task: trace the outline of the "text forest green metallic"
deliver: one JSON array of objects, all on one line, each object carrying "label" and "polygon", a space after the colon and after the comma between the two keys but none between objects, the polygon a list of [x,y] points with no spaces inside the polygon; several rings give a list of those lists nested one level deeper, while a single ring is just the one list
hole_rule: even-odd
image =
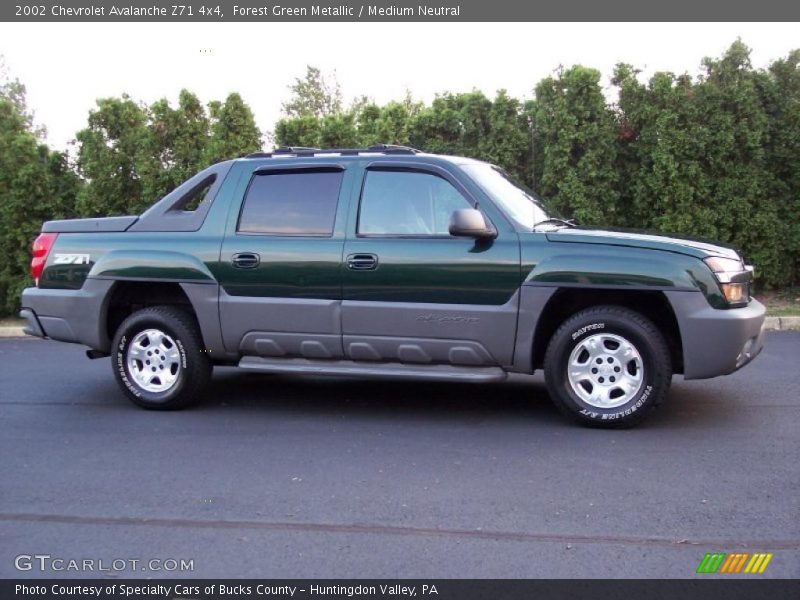
[{"label": "text forest green metallic", "polygon": [[[637,232],[585,229],[556,218],[493,167],[471,159],[433,155],[389,146],[362,151],[288,151],[243,158],[214,165],[186,182],[140,216],[46,222],[42,230],[52,241],[36,286],[22,292],[22,311],[31,334],[88,345],[98,353],[108,353],[120,316],[169,297],[195,314],[209,356],[218,364],[241,364],[245,361],[346,361],[367,369],[384,365],[413,365],[415,373],[453,368],[458,372],[531,372],[541,364],[548,339],[571,311],[608,303],[638,310],[662,328],[673,355],[673,370],[691,378],[713,377],[737,370],[758,354],[762,345],[763,306],[748,296],[752,272],[734,249],[711,243]],[[468,218],[479,211],[486,231],[471,234],[441,227],[453,208]],[[244,228],[245,206],[256,215],[257,226]],[[197,194],[206,194],[195,211],[182,209]],[[308,232],[295,223],[329,221]],[[740,265],[728,272],[713,267],[717,264]],[[270,232],[271,222],[291,223]],[[267,192],[257,191],[266,180]]]}]

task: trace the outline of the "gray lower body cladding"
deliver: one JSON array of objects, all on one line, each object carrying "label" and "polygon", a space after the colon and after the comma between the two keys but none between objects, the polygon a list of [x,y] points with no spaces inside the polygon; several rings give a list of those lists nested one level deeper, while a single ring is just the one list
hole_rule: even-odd
[{"label": "gray lower body cladding", "polygon": [[[108,303],[115,280],[88,278],[80,290],[67,290],[29,287],[22,292],[20,317],[26,320],[25,333],[37,337],[46,337],[54,340],[82,344],[101,352],[109,352],[111,341],[106,330],[106,322]],[[226,354],[223,346],[217,305],[218,301],[218,288],[217,284],[180,283],[191,302],[200,325],[205,344],[212,357],[217,360],[232,360],[239,357],[235,354]]]},{"label": "gray lower body cladding", "polygon": [[674,311],[679,325],[682,343],[685,379],[704,379],[728,374],[744,366],[759,354],[763,346],[763,325],[765,317],[765,309],[762,304],[753,299],[747,307],[724,310],[712,308],[701,292],[670,292],[665,293]]},{"label": "gray lower body cladding", "polygon": [[447,304],[396,302],[343,301],[341,322],[346,357],[357,360],[383,360],[409,362],[426,362],[480,366],[500,365],[507,366],[512,363],[516,333],[519,296],[518,291],[503,305]]},{"label": "gray lower body cladding", "polygon": [[[475,368],[501,366],[506,371],[531,372],[533,337],[539,316],[547,301],[557,288],[525,286],[500,306],[373,302],[283,298],[259,298],[230,296],[216,284],[181,283],[194,308],[206,347],[214,360],[233,362],[243,355],[270,358],[340,359],[371,363],[446,365]],[[80,290],[29,288],[23,292],[21,317],[27,321],[26,334],[55,340],[83,344],[101,352],[109,352],[110,341],[105,328],[108,301],[114,280],[89,278]]]},{"label": "gray lower body cladding", "polygon": [[472,305],[308,299],[236,297],[220,291],[220,315],[225,349],[229,352],[274,359],[340,359],[363,362],[484,367],[500,366],[509,371],[530,372],[533,334],[541,309],[556,288],[525,287],[516,293],[503,305]]},{"label": "gray lower body cladding", "polygon": [[20,316],[26,320],[27,324],[25,329],[28,334],[60,341],[82,344],[104,352],[108,351],[110,343],[105,331],[107,300],[114,281],[88,278],[80,290],[43,289],[34,287],[25,289],[22,294]]},{"label": "gray lower body cladding", "polygon": [[[214,360],[232,362],[242,355],[278,358],[337,359],[408,364],[443,364],[478,367],[501,366],[508,371],[531,372],[532,341],[539,314],[556,288],[524,286],[504,304],[497,306],[374,302],[281,298],[232,297],[215,284],[181,283],[194,308],[206,347]],[[114,280],[89,278],[80,290],[29,288],[23,292],[21,316],[27,321],[26,334],[55,340],[83,344],[101,352],[109,351],[110,342],[106,329],[107,304]]]}]

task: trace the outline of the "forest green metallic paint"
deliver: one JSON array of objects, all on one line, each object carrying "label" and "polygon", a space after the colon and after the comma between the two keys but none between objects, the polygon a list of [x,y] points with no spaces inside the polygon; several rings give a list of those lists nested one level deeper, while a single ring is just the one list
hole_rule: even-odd
[{"label": "forest green metallic paint", "polygon": [[[343,241],[327,238],[302,238],[237,235],[226,239],[222,252],[222,257],[215,270],[217,278],[227,294],[234,296],[339,299],[341,295],[341,279],[340,272]],[[260,261],[256,268],[239,269],[232,266],[232,255],[241,252],[251,252],[259,255]]]},{"label": "forest green metallic paint", "polygon": [[191,253],[160,250],[114,250],[104,255],[91,269],[88,277],[120,279],[146,279],[188,282],[203,282],[216,283],[207,266]]},{"label": "forest green metallic paint", "polygon": [[711,242],[631,230],[616,229],[602,230],[591,229],[578,227],[561,229],[546,234],[549,240],[554,242],[611,245],[623,247],[633,247],[681,253],[703,259],[709,256],[720,256],[734,259],[738,259],[739,255],[736,250],[728,246]]},{"label": "forest green metallic paint", "polygon": [[376,254],[380,265],[373,271],[352,271],[344,268],[342,278],[344,299],[364,301],[502,305],[518,290],[521,279],[519,264],[519,241],[515,233],[504,233],[495,240],[481,241],[470,239],[429,239],[372,237],[348,239],[345,245],[345,255],[364,253]]},{"label": "forest green metallic paint", "polygon": [[[204,236],[202,232],[152,233],[123,232],[119,233],[79,233],[59,234],[44,271],[40,288],[79,289],[86,277],[121,279],[151,279],[157,281],[216,282],[209,267],[218,261],[220,241],[219,236]],[[88,265],[53,265],[53,258],[56,253],[87,253],[91,259]],[[80,273],[74,272],[82,268]]]},{"label": "forest green metallic paint", "polygon": [[700,291],[714,308],[727,308],[727,304],[716,280],[710,270],[700,259],[690,255],[647,247],[618,246],[614,244],[614,237],[611,233],[606,239],[606,244],[561,243],[553,242],[551,235],[542,233],[520,233],[522,245],[522,270],[526,273],[525,284],[558,286],[563,285],[603,288],[616,288],[689,291]]}]

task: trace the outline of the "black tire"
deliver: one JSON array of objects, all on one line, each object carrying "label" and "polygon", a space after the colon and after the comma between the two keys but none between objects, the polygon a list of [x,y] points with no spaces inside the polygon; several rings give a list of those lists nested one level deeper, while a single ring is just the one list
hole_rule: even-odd
[{"label": "black tire", "polygon": [[[142,408],[157,410],[172,410],[185,407],[197,401],[209,380],[213,366],[203,344],[197,323],[191,313],[172,306],[154,306],[137,311],[124,320],[115,333],[112,348],[112,368],[119,385],[131,401]],[[166,334],[168,347],[175,373],[161,371],[173,381],[165,390],[148,390],[137,380],[137,376],[129,366],[129,351],[134,352],[130,345],[141,335],[146,336],[146,331],[158,331]],[[142,356],[142,360],[135,363],[133,369],[143,378],[142,371],[151,369],[149,361],[145,367],[144,359],[158,358],[163,361],[163,349],[160,356]],[[164,365],[153,360],[153,378],[157,383],[159,373],[155,368],[163,369]],[[151,387],[161,385],[154,382]],[[150,352],[159,352],[156,348]]]},{"label": "black tire", "polygon": [[[662,334],[650,320],[635,311],[617,306],[598,306],[580,311],[565,321],[552,336],[547,349],[544,362],[545,379],[551,398],[561,411],[582,424],[597,427],[628,427],[639,423],[648,413],[665,399],[669,389],[672,373],[670,352]],[[600,343],[598,353],[614,352],[615,339],[621,338],[632,345],[640,356],[641,372],[637,368],[637,362],[625,362],[625,358],[614,364],[638,377],[641,382],[635,395],[629,387],[630,399],[624,400],[627,394],[621,384],[609,384],[611,376],[621,377],[599,360],[597,367],[608,370],[605,384],[599,384],[604,373],[588,375],[584,381],[570,382],[568,367],[572,356],[578,363],[586,360],[584,368],[595,374],[594,358],[589,362],[590,351],[577,348],[587,348],[593,342]],[[619,389],[618,399],[610,398],[607,402],[625,402],[615,407],[600,407],[579,396],[572,386],[581,387],[585,395],[591,395],[596,385]],[[611,338],[604,338],[603,334],[611,334]]]}]

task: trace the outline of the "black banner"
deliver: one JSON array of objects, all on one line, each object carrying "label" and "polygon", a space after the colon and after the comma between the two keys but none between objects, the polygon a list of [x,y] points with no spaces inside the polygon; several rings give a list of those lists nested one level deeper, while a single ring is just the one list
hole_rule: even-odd
[{"label": "black banner", "polygon": [[759,580],[738,578],[733,579],[659,580],[344,580],[111,580],[3,580],[0,584],[0,597],[4,600],[18,599],[53,600],[119,599],[134,600],[225,600],[266,599],[277,600],[307,599],[333,600],[357,598],[367,600],[400,600],[406,598],[422,598],[440,600],[482,600],[517,599],[532,600],[558,598],[573,600],[595,600],[629,598],[700,600],[723,597],[727,600],[746,600],[800,598],[800,580]]},{"label": "black banner", "polygon": [[93,21],[144,22],[168,21],[221,22],[361,21],[368,22],[413,21],[457,22],[550,21],[787,21],[800,20],[800,3],[783,0],[762,0],[757,3],[740,0],[673,0],[669,2],[644,2],[640,0],[573,0],[528,2],[519,0],[396,0],[389,2],[366,3],[361,0],[334,0],[330,2],[316,2],[312,0],[159,0],[17,0],[0,3],[0,21],[59,22]]}]

